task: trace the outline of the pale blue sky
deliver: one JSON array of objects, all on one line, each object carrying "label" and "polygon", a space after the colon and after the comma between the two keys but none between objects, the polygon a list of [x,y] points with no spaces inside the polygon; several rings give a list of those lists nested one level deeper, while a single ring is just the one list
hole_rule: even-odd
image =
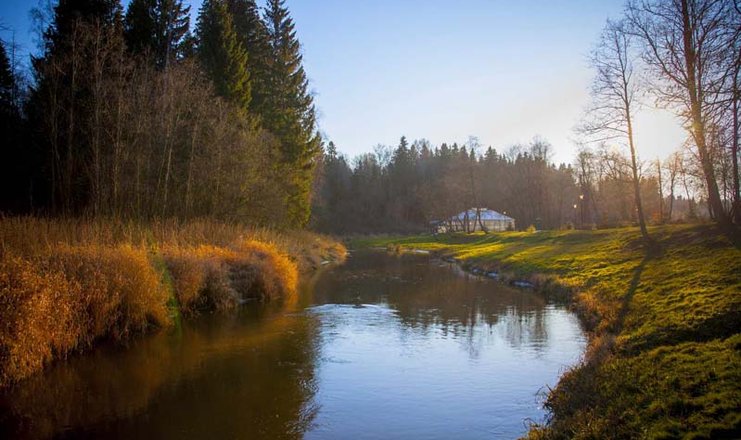
[{"label": "pale blue sky", "polygon": [[[537,134],[553,143],[556,161],[572,162],[575,152],[573,128],[587,102],[591,73],[585,60],[606,19],[620,16],[624,0],[470,0],[450,1],[428,0],[287,0],[303,46],[305,65],[316,97],[321,131],[349,156],[371,150],[378,143],[395,145],[402,134],[411,139],[426,138],[436,144],[443,142],[465,142],[469,135],[478,136],[482,144],[503,150],[513,143],[530,141]],[[675,119],[667,113],[644,109],[638,118],[636,125],[638,154],[644,159],[664,157],[679,146],[685,136]],[[0,10],[1,21],[16,28],[16,39],[26,47],[30,46],[28,11],[35,1],[3,0]],[[201,1],[192,1],[194,14]]]}]

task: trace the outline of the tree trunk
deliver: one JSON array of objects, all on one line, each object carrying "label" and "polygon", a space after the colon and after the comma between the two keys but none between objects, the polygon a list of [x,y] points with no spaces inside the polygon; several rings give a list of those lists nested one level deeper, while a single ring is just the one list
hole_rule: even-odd
[{"label": "tree trunk", "polygon": [[670,180],[669,184],[670,184],[669,206],[667,216],[668,221],[671,222],[672,218],[674,201],[675,179],[675,171],[670,170]]},{"label": "tree trunk", "polygon": [[75,112],[76,74],[77,55],[76,48],[76,36],[73,36],[72,43],[71,66],[71,81],[68,92],[69,98],[68,106],[69,106],[68,112],[67,129],[66,163],[62,199],[62,205],[65,214],[70,214],[71,209],[72,187],[72,177],[74,173],[74,168],[73,163],[74,157],[73,153],[74,141],[75,119]]},{"label": "tree trunk", "polygon": [[657,158],[657,171],[658,179],[659,201],[660,201],[659,206],[659,223],[664,225],[664,201],[662,179],[661,162]]},{"label": "tree trunk", "polygon": [[732,212],[736,223],[741,225],[741,190],[739,182],[739,160],[738,156],[739,144],[739,110],[738,106],[740,97],[738,86],[738,71],[737,69],[734,78],[732,110],[733,125],[732,142],[732,158],[733,186],[734,196]]},{"label": "tree trunk", "polygon": [[633,184],[635,201],[638,217],[639,224],[642,236],[645,240],[649,239],[641,200],[639,176],[633,136],[633,130],[630,109],[626,102],[626,113],[628,137],[631,156],[631,164],[633,179]]},{"label": "tree trunk", "polygon": [[184,216],[188,216],[191,215],[192,205],[192,184],[193,172],[195,149],[195,143],[197,135],[197,125],[194,125],[191,138],[190,152],[189,157],[188,172],[186,184],[185,205]]},{"label": "tree trunk", "polygon": [[687,85],[689,98],[693,136],[698,149],[708,194],[708,203],[714,214],[717,222],[724,225],[729,223],[729,219],[722,205],[711,156],[706,143],[705,125],[702,114],[702,101],[701,97],[702,91],[697,80],[696,70],[697,56],[695,51],[692,26],[690,22],[690,15],[688,0],[681,0],[681,4],[683,24],[683,33],[684,55],[687,73]]}]

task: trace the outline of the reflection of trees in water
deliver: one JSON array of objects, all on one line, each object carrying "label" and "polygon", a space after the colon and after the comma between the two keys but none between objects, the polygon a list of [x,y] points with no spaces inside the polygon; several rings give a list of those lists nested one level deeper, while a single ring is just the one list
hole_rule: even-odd
[{"label": "reflection of trees in water", "polygon": [[480,349],[494,333],[516,348],[529,347],[540,354],[547,345],[546,321],[547,317],[546,302],[543,297],[532,292],[514,289],[492,281],[451,270],[451,265],[432,261],[420,256],[406,256],[392,258],[380,253],[357,253],[349,260],[346,266],[336,269],[334,276],[322,279],[317,286],[316,293],[322,303],[386,304],[398,312],[398,318],[406,329],[432,336],[435,331],[443,337],[452,337],[465,342],[467,351],[471,357],[477,357]]},{"label": "reflection of trees in water", "polygon": [[275,311],[276,305],[264,306],[255,305],[233,315],[222,314],[193,321],[174,334],[162,333],[133,342],[128,349],[103,349],[72,359],[30,379],[0,398],[9,414],[0,430],[10,431],[7,438],[22,437],[44,438],[59,435],[63,428],[67,437],[82,435],[106,438],[171,437],[240,438],[298,438],[310,425],[318,410],[312,400],[317,388],[315,375],[317,328],[313,319]]},{"label": "reflection of trees in water", "polygon": [[353,256],[344,267],[332,269],[331,273],[304,284],[305,292],[291,304],[253,305],[235,314],[218,314],[189,321],[174,335],[164,332],[132,342],[127,349],[103,349],[72,359],[28,380],[0,398],[0,438],[59,436],[62,429],[70,430],[62,436],[86,436],[112,438],[204,437],[209,438],[298,438],[309,429],[319,410],[314,398],[318,385],[315,374],[320,341],[316,315],[297,313],[310,303],[383,304],[396,311],[392,317],[369,313],[361,319],[380,319],[379,326],[392,320],[401,338],[440,337],[460,340],[471,358],[477,357],[489,338],[501,338],[513,347],[530,347],[539,352],[547,345],[546,301],[538,295],[460,274],[419,257],[389,258],[382,254],[370,255],[360,253]]}]

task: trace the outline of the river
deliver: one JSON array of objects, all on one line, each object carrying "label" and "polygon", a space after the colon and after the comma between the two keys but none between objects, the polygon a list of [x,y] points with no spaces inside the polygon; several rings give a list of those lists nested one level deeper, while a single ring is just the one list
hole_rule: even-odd
[{"label": "river", "polygon": [[250,303],[234,313],[209,314],[186,320],[179,327],[135,340],[126,347],[100,347],[87,354],[69,357],[0,396],[0,438],[243,439],[305,438],[310,439],[470,439],[515,438],[527,431],[528,421],[542,421],[545,415],[542,405],[543,391],[554,385],[564,369],[578,361],[587,343],[576,317],[564,307],[530,291],[512,288],[486,278],[465,274],[455,266],[424,255],[391,256],[377,250],[352,253],[345,264],[325,269],[302,283],[301,292],[294,300],[268,304]]}]

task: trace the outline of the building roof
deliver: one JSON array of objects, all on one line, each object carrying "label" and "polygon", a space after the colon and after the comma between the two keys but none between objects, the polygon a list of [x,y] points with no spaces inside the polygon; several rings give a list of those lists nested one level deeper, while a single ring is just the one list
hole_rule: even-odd
[{"label": "building roof", "polygon": [[[509,221],[514,219],[510,217],[500,213],[496,211],[485,208],[480,208],[481,220],[490,220]],[[464,221],[467,211],[469,220],[476,218],[476,209],[474,208],[462,212],[452,217],[460,221]]]}]

